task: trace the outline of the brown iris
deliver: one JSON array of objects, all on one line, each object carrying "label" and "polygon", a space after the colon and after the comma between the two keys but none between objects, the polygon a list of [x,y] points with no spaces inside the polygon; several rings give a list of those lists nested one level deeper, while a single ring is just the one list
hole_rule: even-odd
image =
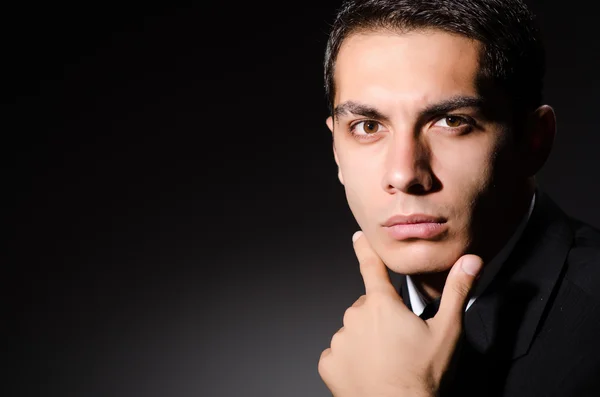
[{"label": "brown iris", "polygon": [[365,121],[363,124],[363,128],[364,132],[368,134],[372,134],[377,132],[379,128],[379,124],[377,122],[373,121]]},{"label": "brown iris", "polygon": [[446,118],[446,122],[449,127],[453,127],[454,128],[459,127],[462,125],[463,121],[461,118],[453,116],[447,116]]}]

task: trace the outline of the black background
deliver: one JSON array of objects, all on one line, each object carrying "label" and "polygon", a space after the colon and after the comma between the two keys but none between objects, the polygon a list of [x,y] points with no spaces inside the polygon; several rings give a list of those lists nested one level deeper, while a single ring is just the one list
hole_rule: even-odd
[{"label": "black background", "polygon": [[[2,298],[8,306],[4,322],[7,396],[308,396],[330,395],[317,374],[317,359],[341,324],[343,312],[363,291],[350,237],[357,228],[346,203],[333,160],[322,79],[322,60],[329,25],[339,2],[308,1],[180,6],[131,6],[84,2],[78,5],[15,5],[2,11],[3,108],[4,222],[7,227]],[[533,2],[547,43],[549,68],[546,81],[546,101],[556,109],[559,127],[555,150],[537,181],[567,212],[596,226],[600,225],[597,148],[600,143],[596,94],[600,88],[600,47],[593,1]]]}]

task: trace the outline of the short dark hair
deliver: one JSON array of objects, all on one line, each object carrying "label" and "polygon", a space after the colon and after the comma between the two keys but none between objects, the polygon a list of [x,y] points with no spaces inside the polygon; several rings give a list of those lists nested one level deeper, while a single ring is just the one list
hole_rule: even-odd
[{"label": "short dark hair", "polygon": [[349,0],[342,5],[333,24],[327,44],[324,63],[325,87],[330,109],[332,110],[335,95],[334,72],[336,59],[343,41],[352,34],[378,30],[389,30],[403,32],[425,29],[435,29],[468,37],[482,43],[482,53],[480,57],[480,79],[495,88],[501,88],[511,104],[511,110],[525,114],[541,105],[545,64],[545,51],[533,15],[521,0]]}]

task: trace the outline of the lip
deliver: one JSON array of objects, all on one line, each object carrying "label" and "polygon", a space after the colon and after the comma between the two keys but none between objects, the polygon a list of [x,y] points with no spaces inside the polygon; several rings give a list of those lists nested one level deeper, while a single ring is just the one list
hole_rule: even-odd
[{"label": "lip", "polygon": [[383,224],[384,227],[391,237],[396,240],[415,239],[431,239],[443,233],[447,229],[446,220],[445,218],[422,214],[414,214],[410,215],[397,215],[390,218]]}]

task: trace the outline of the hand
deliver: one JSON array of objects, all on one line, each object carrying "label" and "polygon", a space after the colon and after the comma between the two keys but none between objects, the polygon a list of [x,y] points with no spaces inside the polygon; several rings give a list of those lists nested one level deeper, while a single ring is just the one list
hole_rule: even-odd
[{"label": "hand", "polygon": [[365,285],[365,293],[344,314],[343,327],[333,336],[330,347],[322,352],[318,367],[320,376],[335,397],[366,397],[435,396],[439,387],[442,376],[448,367],[462,330],[462,318],[470,289],[482,265],[482,259],[474,255],[465,255],[458,259],[449,273],[442,294],[439,311],[433,318],[425,321],[416,316],[403,302],[391,282],[385,265],[373,250],[360,231],[353,236],[355,251],[360,264],[360,269]]}]

